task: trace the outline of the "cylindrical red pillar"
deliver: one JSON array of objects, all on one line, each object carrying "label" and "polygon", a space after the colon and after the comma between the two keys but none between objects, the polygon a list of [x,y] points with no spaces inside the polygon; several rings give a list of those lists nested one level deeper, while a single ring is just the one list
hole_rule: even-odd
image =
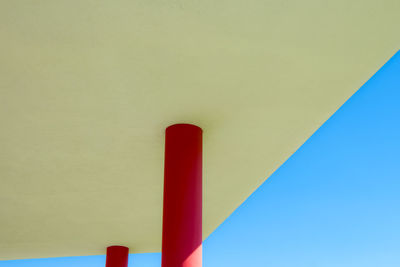
[{"label": "cylindrical red pillar", "polygon": [[162,267],[202,267],[202,129],[196,126],[188,124],[177,124],[170,126],[166,129],[165,146],[164,192],[163,217],[162,250]]},{"label": "cylindrical red pillar", "polygon": [[128,262],[129,248],[124,246],[109,246],[107,248],[106,263],[106,267],[128,267]]}]

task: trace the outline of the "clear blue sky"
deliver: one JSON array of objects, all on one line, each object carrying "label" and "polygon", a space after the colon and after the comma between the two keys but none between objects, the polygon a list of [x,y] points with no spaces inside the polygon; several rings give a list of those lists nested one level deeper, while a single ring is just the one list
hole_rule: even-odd
[{"label": "clear blue sky", "polygon": [[[235,266],[306,267],[348,267],[400,266],[400,51],[391,59],[354,95],[284,164],[258,189],[205,241],[203,254],[205,267]],[[104,266],[105,256],[78,257],[11,261],[0,261],[0,267],[54,267],[79,266],[92,267]],[[155,253],[130,255],[130,266],[151,267],[160,266],[160,253]]]}]

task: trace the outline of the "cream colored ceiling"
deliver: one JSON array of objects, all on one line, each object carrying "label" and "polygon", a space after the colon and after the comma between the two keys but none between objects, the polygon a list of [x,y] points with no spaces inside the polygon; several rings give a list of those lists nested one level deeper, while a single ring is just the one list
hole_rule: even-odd
[{"label": "cream colored ceiling", "polygon": [[400,5],[398,0],[364,1],[225,0],[185,1],[167,0],[113,1],[12,1],[2,0],[0,7],[0,259],[6,259],[104,254],[106,245],[118,244],[130,246],[132,252],[154,252],[160,250],[161,237],[164,128],[173,123],[184,122],[196,124],[204,128],[204,239],[275,170],[375,72],[400,46]]}]

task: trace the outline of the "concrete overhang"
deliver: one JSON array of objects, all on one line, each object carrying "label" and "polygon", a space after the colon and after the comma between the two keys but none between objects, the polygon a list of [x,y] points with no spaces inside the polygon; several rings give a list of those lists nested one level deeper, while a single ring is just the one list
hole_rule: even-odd
[{"label": "concrete overhang", "polygon": [[171,124],[183,122],[196,124],[204,129],[204,239],[214,230],[371,76],[396,52],[400,43],[400,4],[399,0],[365,1],[293,1],[238,1],[154,1],[78,1],[62,0],[58,1],[1,1],[0,10],[0,259],[11,259],[104,254],[106,246],[116,244],[129,246],[133,252],[158,252],[161,244],[164,129]]}]

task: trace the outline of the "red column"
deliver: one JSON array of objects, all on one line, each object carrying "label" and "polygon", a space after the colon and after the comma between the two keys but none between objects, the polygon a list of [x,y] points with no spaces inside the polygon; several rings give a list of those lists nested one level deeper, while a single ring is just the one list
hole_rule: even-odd
[{"label": "red column", "polygon": [[202,159],[202,131],[199,127],[188,124],[177,124],[170,126],[166,129],[165,146],[164,192],[163,219],[162,248],[162,267],[202,267]]},{"label": "red column", "polygon": [[128,265],[128,260],[129,248],[122,246],[109,246],[107,248],[106,263],[106,267],[127,267]]}]

